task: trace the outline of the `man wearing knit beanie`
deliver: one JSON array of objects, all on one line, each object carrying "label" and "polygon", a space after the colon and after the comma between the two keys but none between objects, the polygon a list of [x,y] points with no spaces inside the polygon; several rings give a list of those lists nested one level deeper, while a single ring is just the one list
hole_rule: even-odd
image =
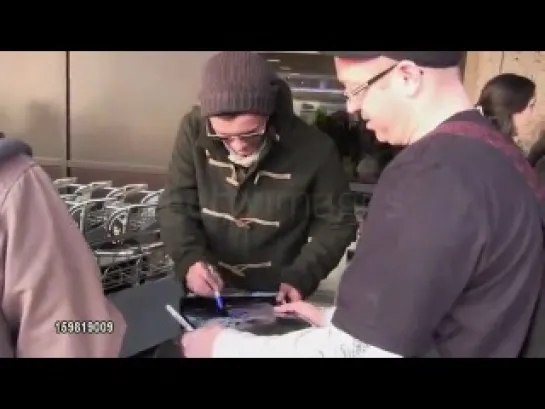
[{"label": "man wearing knit beanie", "polygon": [[488,120],[475,110],[461,82],[459,68],[461,51],[337,51],[328,53],[334,56],[338,78],[346,87],[348,111],[359,112],[380,141],[405,147],[383,173],[374,191],[373,199],[354,258],[341,278],[336,308],[321,310],[305,302],[288,303],[277,308],[279,312],[297,313],[312,321],[316,327],[277,337],[260,337],[215,327],[206,328],[201,334],[184,336],[183,345],[188,356],[353,357],[494,357],[543,356],[543,343],[536,342],[543,336],[543,305],[537,302],[543,283],[545,211],[543,201],[545,192],[537,182],[535,174],[517,148],[496,131]]},{"label": "man wearing knit beanie", "polygon": [[226,287],[276,293],[278,302],[296,301],[310,296],[339,262],[355,234],[356,226],[352,197],[345,174],[333,141],[315,128],[306,124],[294,114],[291,93],[288,86],[276,76],[271,66],[258,54],[250,52],[221,52],[210,59],[204,68],[198,106],[186,115],[182,121],[174,148],[167,185],[158,207],[162,238],[175,264],[175,269],[187,289],[201,296],[217,295]]}]

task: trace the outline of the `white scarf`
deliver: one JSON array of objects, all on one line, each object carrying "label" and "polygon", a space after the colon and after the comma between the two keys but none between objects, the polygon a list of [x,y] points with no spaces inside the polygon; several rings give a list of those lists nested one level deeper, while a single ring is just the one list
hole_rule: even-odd
[{"label": "white scarf", "polygon": [[229,153],[228,159],[233,163],[237,165],[242,167],[249,168],[259,160],[262,153],[268,141],[265,139],[260,147],[254,154],[247,156],[241,156],[229,148],[227,144],[223,144],[228,151]]}]

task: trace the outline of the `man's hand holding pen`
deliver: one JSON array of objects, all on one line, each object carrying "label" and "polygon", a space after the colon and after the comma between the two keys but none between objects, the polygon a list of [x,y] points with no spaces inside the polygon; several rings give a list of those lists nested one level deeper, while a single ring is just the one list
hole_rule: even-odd
[{"label": "man's hand holding pen", "polygon": [[189,268],[186,278],[186,283],[189,290],[198,295],[206,297],[213,297],[217,298],[217,295],[223,290],[224,284],[222,279],[213,267],[203,262],[198,262]]},{"label": "man's hand holding pen", "polygon": [[[187,286],[190,290],[198,295],[206,297],[214,297],[219,313],[226,314],[225,306],[222,297],[220,293],[224,286],[223,281],[217,271],[214,267],[203,262],[196,262],[189,270],[186,279]],[[223,329],[222,325],[216,324],[210,324],[196,330],[186,331],[181,340],[181,344],[185,357],[210,357],[212,354],[213,344],[216,338]]]}]

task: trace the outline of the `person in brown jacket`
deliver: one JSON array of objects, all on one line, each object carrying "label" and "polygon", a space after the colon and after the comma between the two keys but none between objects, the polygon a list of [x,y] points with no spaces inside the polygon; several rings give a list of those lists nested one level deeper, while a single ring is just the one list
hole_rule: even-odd
[{"label": "person in brown jacket", "polygon": [[103,292],[99,270],[93,255],[47,175],[31,158],[31,149],[23,143],[15,140],[0,139],[0,357],[118,357],[125,332],[125,323],[123,317],[108,301]]}]

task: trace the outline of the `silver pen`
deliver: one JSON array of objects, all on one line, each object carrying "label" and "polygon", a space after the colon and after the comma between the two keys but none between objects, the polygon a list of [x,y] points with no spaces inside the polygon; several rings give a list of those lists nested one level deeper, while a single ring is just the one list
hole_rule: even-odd
[{"label": "silver pen", "polygon": [[195,328],[170,305],[166,305],[165,307],[168,313],[183,327],[185,331],[193,331],[194,329]]}]

